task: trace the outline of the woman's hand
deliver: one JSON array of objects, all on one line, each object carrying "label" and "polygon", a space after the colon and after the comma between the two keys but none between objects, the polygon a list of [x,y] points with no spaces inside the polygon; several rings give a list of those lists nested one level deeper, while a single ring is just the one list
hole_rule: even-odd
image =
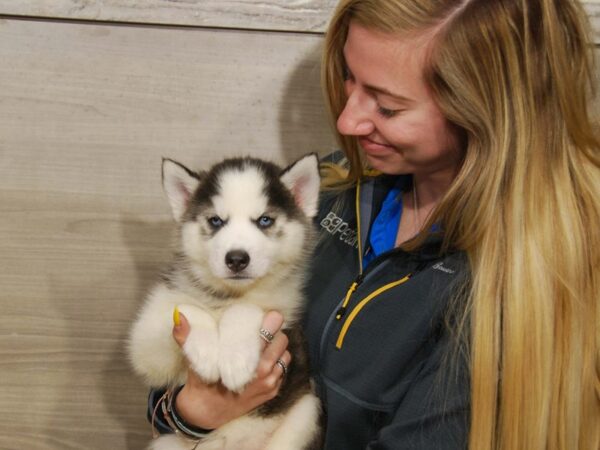
[{"label": "woman's hand", "polygon": [[[288,368],[291,362],[291,354],[287,351],[288,339],[284,333],[279,332],[284,320],[281,314],[275,311],[270,311],[264,315],[262,327],[271,332],[275,336],[270,344],[264,343],[262,355],[257,370],[255,379],[249,383],[241,393],[237,394],[227,390],[221,383],[207,384],[201,380],[193,370],[188,369],[188,377],[186,383],[177,396],[176,401],[176,409],[181,418],[190,424],[207,429],[214,429],[251,411],[276,396],[283,380],[283,370],[277,362],[280,358]],[[173,336],[179,345],[183,345],[190,331],[189,324],[183,314],[179,314],[180,318],[180,325],[173,328]]]}]

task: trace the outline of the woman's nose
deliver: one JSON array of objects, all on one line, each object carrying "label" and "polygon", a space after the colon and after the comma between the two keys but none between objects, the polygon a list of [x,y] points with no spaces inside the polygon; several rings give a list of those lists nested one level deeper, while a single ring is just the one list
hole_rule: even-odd
[{"label": "woman's nose", "polygon": [[371,119],[370,109],[368,104],[371,99],[361,95],[361,91],[353,90],[349,95],[345,106],[338,118],[337,123],[337,128],[341,135],[354,135],[359,136],[371,134],[374,130],[374,125]]}]

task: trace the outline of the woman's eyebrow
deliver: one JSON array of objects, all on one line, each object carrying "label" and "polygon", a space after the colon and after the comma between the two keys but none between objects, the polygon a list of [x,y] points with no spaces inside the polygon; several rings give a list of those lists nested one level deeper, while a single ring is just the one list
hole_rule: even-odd
[{"label": "woman's eyebrow", "polygon": [[[397,101],[405,103],[412,103],[415,101],[400,94],[397,94],[385,88],[369,84],[365,84],[364,87],[371,92],[379,94],[388,96],[392,98]],[[344,70],[349,74],[352,74],[346,59],[345,52],[344,48],[343,55],[344,53],[343,66]]]},{"label": "woman's eyebrow", "polygon": [[385,88],[372,85],[368,84],[364,84],[364,88],[372,92],[388,96],[400,102],[406,103],[410,103],[414,102],[414,100],[399,94],[394,93]]}]

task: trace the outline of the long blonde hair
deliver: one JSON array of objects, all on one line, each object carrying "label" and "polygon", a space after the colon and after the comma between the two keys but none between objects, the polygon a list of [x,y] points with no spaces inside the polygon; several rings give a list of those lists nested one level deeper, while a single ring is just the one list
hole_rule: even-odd
[{"label": "long blonde hair", "polygon": [[[367,28],[401,36],[405,31],[436,29],[434,43],[424,76],[445,117],[464,134],[465,156],[460,172],[430,219],[443,225],[446,245],[465,250],[471,264],[472,278],[459,331],[468,344],[470,357],[471,399],[469,447],[474,450],[598,449],[600,445],[600,273],[600,144],[587,108],[593,88],[593,48],[584,11],[576,0],[342,0],[336,9],[325,39],[322,79],[333,124],[346,103],[343,87],[343,47],[351,20]],[[363,170],[356,138],[337,135],[351,165],[347,180],[357,181]]]}]

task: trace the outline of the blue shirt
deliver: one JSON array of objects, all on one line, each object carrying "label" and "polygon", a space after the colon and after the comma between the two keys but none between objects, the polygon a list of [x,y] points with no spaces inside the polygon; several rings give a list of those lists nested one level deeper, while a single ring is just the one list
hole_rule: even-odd
[{"label": "blue shirt", "polygon": [[[379,255],[394,248],[396,240],[401,217],[403,211],[402,188],[407,182],[400,178],[388,193],[377,216],[372,224],[369,239],[369,245],[365,251],[363,258],[363,269]],[[439,224],[434,224],[430,230],[431,232],[440,231]]]},{"label": "blue shirt", "polygon": [[379,255],[394,248],[403,207],[401,185],[405,184],[399,180],[393,188],[388,193],[377,216],[372,224],[369,239],[369,246],[366,250],[363,260],[363,268]]}]

